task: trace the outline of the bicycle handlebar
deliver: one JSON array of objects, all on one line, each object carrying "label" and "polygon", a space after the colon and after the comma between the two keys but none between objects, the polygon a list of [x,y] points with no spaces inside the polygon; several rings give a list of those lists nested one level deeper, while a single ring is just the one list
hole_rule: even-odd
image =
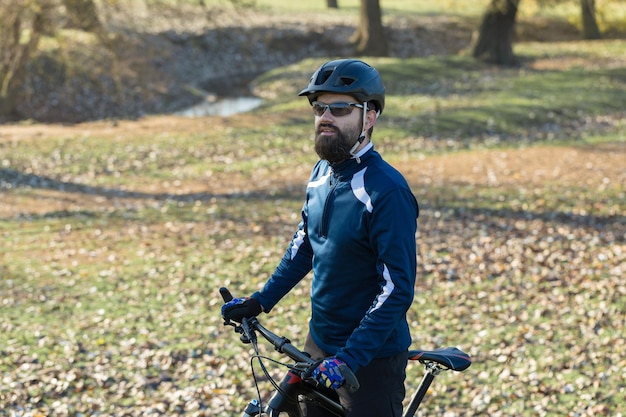
[{"label": "bicycle handlebar", "polygon": [[[266,340],[274,346],[275,350],[287,356],[296,362],[295,368],[302,380],[313,385],[317,385],[317,381],[311,378],[311,374],[321,361],[312,359],[306,352],[301,351],[293,345],[288,338],[275,334],[260,324],[257,317],[243,319],[240,326],[228,321],[223,324],[233,326],[236,332],[240,333],[242,342],[256,342],[256,332],[260,333]],[[344,364],[339,367],[345,381],[344,385],[349,392],[356,392],[359,388],[359,382],[355,375],[349,367]],[[234,299],[227,288],[223,287],[218,289],[225,303]]]}]

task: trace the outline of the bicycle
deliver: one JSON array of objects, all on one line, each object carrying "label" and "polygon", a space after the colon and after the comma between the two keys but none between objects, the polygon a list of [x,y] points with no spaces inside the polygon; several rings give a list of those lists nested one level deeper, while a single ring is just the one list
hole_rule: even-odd
[{"label": "bicycle", "polygon": [[[313,371],[320,362],[312,359],[308,354],[295,347],[288,338],[275,334],[266,328],[255,318],[244,318],[240,324],[225,320],[224,325],[234,327],[235,332],[239,333],[242,343],[251,344],[255,352],[253,358],[257,358],[265,375],[274,387],[275,391],[267,403],[263,403],[260,398],[251,400],[244,409],[242,417],[264,416],[269,417],[278,417],[286,414],[289,417],[303,417],[299,403],[304,399],[314,402],[338,417],[346,416],[341,404],[325,394],[311,376]],[[456,347],[446,347],[433,350],[409,350],[409,360],[417,360],[425,366],[425,373],[409,403],[403,417],[413,417],[435,377],[443,371],[451,370],[461,372],[467,369],[471,364],[470,356]],[[289,368],[279,384],[272,378],[262,362],[263,357],[259,354],[257,333],[272,345],[276,351],[289,357],[295,363],[291,364],[281,364]],[[348,367],[343,367],[341,371],[346,381],[344,385],[350,392],[354,392],[360,387],[357,378]],[[225,303],[234,299],[227,288],[220,288],[220,293]],[[259,393],[258,381],[255,376],[255,386]]]}]

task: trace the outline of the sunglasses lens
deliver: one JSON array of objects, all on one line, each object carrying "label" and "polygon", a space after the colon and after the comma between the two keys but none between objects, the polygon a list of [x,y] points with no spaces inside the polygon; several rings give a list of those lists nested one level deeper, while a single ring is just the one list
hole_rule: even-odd
[{"label": "sunglasses lens", "polygon": [[336,117],[346,116],[347,115],[351,113],[353,108],[349,104],[345,103],[334,103],[330,105],[329,106],[332,115]]},{"label": "sunglasses lens", "polygon": [[316,116],[322,116],[325,112],[328,107],[331,113],[334,117],[340,117],[348,115],[352,112],[353,108],[352,104],[343,102],[335,103],[328,104],[320,102],[314,102],[312,105],[313,111]]},{"label": "sunglasses lens", "polygon": [[319,102],[314,102],[312,105],[312,107],[313,111],[316,116],[322,116],[325,111],[326,111],[327,105]]}]

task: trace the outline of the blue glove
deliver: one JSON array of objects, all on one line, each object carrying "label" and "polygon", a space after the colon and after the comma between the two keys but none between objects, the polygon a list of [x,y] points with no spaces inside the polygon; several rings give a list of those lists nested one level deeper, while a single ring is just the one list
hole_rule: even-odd
[{"label": "blue glove", "polygon": [[333,389],[338,389],[344,384],[345,380],[339,368],[341,366],[347,366],[344,362],[336,358],[333,357],[323,360],[313,372],[312,374],[313,378],[326,387]]},{"label": "blue glove", "polygon": [[242,319],[254,317],[262,312],[262,308],[260,303],[257,299],[250,297],[243,297],[241,298],[236,298],[224,304],[221,309],[223,318],[228,321],[230,320],[241,323]]}]

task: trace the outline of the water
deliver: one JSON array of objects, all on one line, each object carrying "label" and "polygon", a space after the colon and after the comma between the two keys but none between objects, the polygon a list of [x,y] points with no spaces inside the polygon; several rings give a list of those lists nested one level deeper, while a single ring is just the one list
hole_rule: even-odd
[{"label": "water", "polygon": [[262,99],[257,97],[231,97],[214,99],[214,97],[209,97],[202,102],[176,113],[178,115],[189,117],[216,116],[230,116],[235,114],[242,113],[252,110],[257,107],[262,103]]}]

